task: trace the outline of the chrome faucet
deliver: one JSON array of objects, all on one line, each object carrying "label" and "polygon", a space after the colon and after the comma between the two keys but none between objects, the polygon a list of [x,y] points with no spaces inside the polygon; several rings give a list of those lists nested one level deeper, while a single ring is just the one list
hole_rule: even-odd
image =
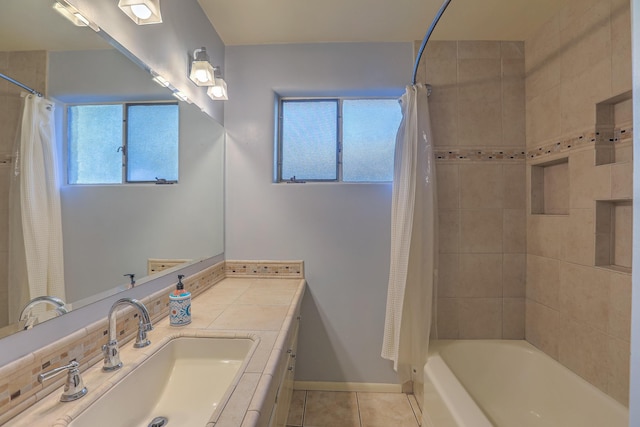
[{"label": "chrome faucet", "polygon": [[68,365],[56,368],[38,375],[38,382],[41,383],[67,370],[67,378],[65,383],[64,390],[60,398],[60,402],[69,402],[80,398],[87,394],[87,390],[79,373],[79,363],[74,360],[69,363]]},{"label": "chrome faucet", "polygon": [[104,359],[103,371],[113,371],[122,367],[122,363],[119,356],[118,342],[116,338],[116,312],[118,307],[124,305],[130,305],[138,309],[139,315],[138,333],[134,347],[137,348],[147,347],[150,343],[146,336],[146,332],[152,330],[153,328],[148,311],[142,302],[132,298],[123,298],[116,301],[112,306],[108,314],[109,324],[109,340],[107,344],[102,347]]},{"label": "chrome faucet", "polygon": [[22,310],[19,317],[19,321],[24,323],[23,329],[26,330],[31,328],[38,323],[38,317],[33,318],[30,316],[30,312],[33,307],[41,303],[49,304],[54,306],[58,316],[69,312],[68,311],[63,300],[57,297],[45,295],[33,298],[29,302]]}]

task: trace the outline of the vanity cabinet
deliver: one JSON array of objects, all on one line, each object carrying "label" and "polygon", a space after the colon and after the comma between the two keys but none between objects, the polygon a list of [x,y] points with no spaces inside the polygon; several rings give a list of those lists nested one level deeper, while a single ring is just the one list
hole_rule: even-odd
[{"label": "vanity cabinet", "polygon": [[290,329],[290,333],[287,339],[286,351],[281,356],[276,378],[279,379],[277,392],[274,405],[269,422],[269,427],[284,427],[286,426],[293,390],[295,371],[298,335],[300,316],[297,315]]}]

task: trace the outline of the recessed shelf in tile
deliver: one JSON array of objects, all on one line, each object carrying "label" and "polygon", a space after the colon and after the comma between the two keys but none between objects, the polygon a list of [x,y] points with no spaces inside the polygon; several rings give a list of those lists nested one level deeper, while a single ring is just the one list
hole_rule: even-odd
[{"label": "recessed shelf in tile", "polygon": [[596,203],[596,256],[595,265],[611,268],[620,271],[631,271],[632,241],[632,200],[598,200]]},{"label": "recessed shelf in tile", "polygon": [[531,166],[531,214],[565,215],[569,215],[569,178],[568,157],[563,158]]},{"label": "recessed shelf in tile", "polygon": [[632,154],[632,145],[630,140],[628,143],[620,143],[620,135],[621,129],[630,128],[632,125],[633,116],[632,103],[632,92],[628,91],[599,103],[596,106],[596,130],[598,137],[596,143],[596,165],[601,165],[619,162],[630,161]]}]

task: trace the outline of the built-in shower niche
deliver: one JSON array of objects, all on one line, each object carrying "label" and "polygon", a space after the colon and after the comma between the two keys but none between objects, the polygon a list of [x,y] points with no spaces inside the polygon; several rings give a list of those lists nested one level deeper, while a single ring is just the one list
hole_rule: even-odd
[{"label": "built-in shower niche", "polygon": [[559,159],[531,166],[531,214],[559,215],[569,215],[569,168],[568,157]]},{"label": "built-in shower niche", "polygon": [[620,271],[631,272],[632,242],[632,200],[600,200],[596,202],[596,265]]},{"label": "built-in shower niche", "polygon": [[613,163],[618,163],[632,160],[632,143],[630,131],[633,120],[632,97],[632,92],[628,91],[599,103],[596,106],[596,130],[597,136],[595,145],[596,151],[596,165],[601,165]]}]

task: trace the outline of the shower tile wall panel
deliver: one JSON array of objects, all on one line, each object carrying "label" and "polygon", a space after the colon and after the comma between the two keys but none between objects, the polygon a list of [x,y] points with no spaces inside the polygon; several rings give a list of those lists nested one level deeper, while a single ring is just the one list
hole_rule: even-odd
[{"label": "shower tile wall panel", "polygon": [[525,313],[526,224],[525,205],[525,115],[524,42],[452,41],[431,41],[428,46],[418,77],[434,87],[429,100],[434,142],[439,157],[436,168],[437,173],[440,240],[438,320],[438,337],[445,338],[486,339],[493,338],[524,339]]},{"label": "shower tile wall panel", "polygon": [[[527,165],[568,157],[568,207],[566,215],[531,215],[528,202],[526,225],[526,339],[584,378],[624,404],[628,404],[631,279],[630,273],[595,266],[596,200],[630,200],[632,196],[632,150],[630,141],[616,141],[616,163],[596,166],[594,137],[596,104],[631,89],[630,11],[628,0],[569,0],[566,6],[525,43],[526,95],[526,131]],[[562,141],[563,152],[547,150]],[[630,236],[631,227],[621,233]],[[622,253],[623,260],[631,253]]]},{"label": "shower tile wall panel", "polygon": [[[8,225],[8,204],[10,165],[5,162],[12,151],[21,114],[22,104],[20,96],[22,89],[0,78],[0,201],[0,262],[0,327],[5,326],[8,321],[7,295]],[[26,51],[24,52],[0,52],[0,72],[9,76],[43,93],[45,93],[47,64],[47,53],[43,51]]]}]

